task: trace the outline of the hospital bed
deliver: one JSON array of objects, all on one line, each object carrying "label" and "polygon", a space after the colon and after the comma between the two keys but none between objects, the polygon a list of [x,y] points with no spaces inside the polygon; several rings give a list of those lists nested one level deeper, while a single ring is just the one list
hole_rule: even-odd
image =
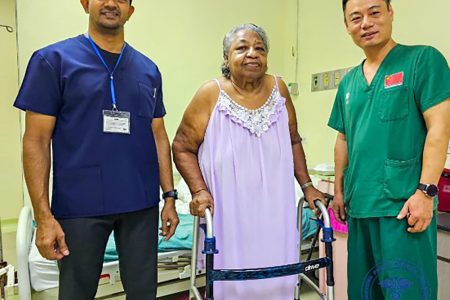
[{"label": "hospital bed", "polygon": [[[24,207],[20,214],[17,231],[16,243],[19,296],[20,300],[30,300],[33,292],[33,298],[47,300],[52,298],[46,294],[54,295],[58,284],[59,273],[55,262],[49,261],[40,256],[34,242],[34,228],[31,207]],[[176,203],[181,222],[174,236],[183,235],[182,239],[186,239],[190,241],[189,247],[183,246],[177,250],[160,244],[162,251],[158,253],[158,297],[190,290],[191,262],[191,250],[193,230],[194,226],[190,227],[189,233],[182,229],[183,217],[189,215],[189,204],[191,197],[189,189],[184,181],[180,180],[176,187],[180,198]],[[118,261],[114,259],[114,255],[109,252],[107,247],[105,254],[108,261],[104,262],[96,298],[103,298],[109,295],[124,293],[120,278]],[[307,252],[311,246],[312,237],[316,230],[316,224],[311,218],[313,214],[308,208],[303,211],[303,227],[302,232],[304,242],[301,249]],[[196,270],[196,286],[203,286],[205,282],[204,270]],[[301,197],[301,189],[296,185],[297,200]],[[192,225],[195,220],[191,217]]]},{"label": "hospital bed", "polygon": [[[34,234],[34,227],[32,217],[31,208],[25,206],[21,212],[18,224],[16,242],[19,295],[19,300],[31,300],[32,292],[36,295],[32,298],[45,299],[50,299],[50,297],[45,295],[55,295],[58,284],[59,271],[55,262],[47,260],[41,257],[35,245]],[[158,296],[163,296],[190,290],[191,262],[191,251],[184,248],[180,250],[165,251],[158,253]],[[110,250],[109,241],[105,254],[106,262],[104,262],[96,298],[101,298],[111,295],[119,294],[123,293],[123,289],[120,279],[118,261],[113,259],[115,254]],[[205,281],[203,274],[205,270],[196,270],[196,282],[197,286],[203,286]],[[303,225],[310,228],[304,234],[308,237],[312,236],[314,224],[308,221]],[[169,246],[158,248],[165,250],[173,247]],[[306,216],[309,217],[313,212],[307,211]],[[306,244],[310,245],[310,239],[306,239]],[[178,228],[177,234],[184,232]],[[192,242],[192,237],[189,235],[188,239]],[[302,247],[304,251],[309,247]],[[182,215],[179,218],[183,220]],[[190,225],[192,229],[194,225]]]},{"label": "hospital bed", "polygon": [[[34,232],[35,231],[32,218],[32,212],[30,207],[24,207],[20,213],[17,231],[16,242],[19,300],[30,300],[32,293],[37,293],[36,297],[39,297],[37,292],[48,293],[48,290],[57,288],[59,272],[57,267],[56,262],[47,260],[41,257],[35,245]],[[175,248],[170,245],[162,245],[162,247],[160,242],[158,257],[158,296],[162,296],[187,290],[189,289],[190,263],[191,251],[184,245],[181,250],[161,251],[161,249],[166,250],[168,247]],[[106,260],[103,265],[96,299],[110,295],[123,293],[123,288],[120,279],[118,262],[114,256],[118,255],[112,251],[108,241],[107,251],[105,253]],[[49,299],[47,295],[40,298]],[[191,241],[191,236],[185,238]],[[180,215],[181,220],[190,218],[184,218]],[[55,290],[52,295],[57,294]],[[187,225],[192,228],[191,224]]]}]

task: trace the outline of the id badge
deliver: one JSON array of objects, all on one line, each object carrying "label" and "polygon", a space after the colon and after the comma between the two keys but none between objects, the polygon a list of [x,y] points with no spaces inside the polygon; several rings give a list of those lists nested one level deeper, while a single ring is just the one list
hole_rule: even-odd
[{"label": "id badge", "polygon": [[128,134],[130,134],[130,112],[124,111],[107,110],[103,110],[103,132],[105,133]]}]

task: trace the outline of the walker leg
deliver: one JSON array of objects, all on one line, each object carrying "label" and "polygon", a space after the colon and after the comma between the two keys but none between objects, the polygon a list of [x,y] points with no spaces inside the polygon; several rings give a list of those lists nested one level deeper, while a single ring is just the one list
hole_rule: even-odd
[{"label": "walker leg", "polygon": [[[302,261],[301,254],[302,256],[302,251],[301,247],[302,243],[302,223],[303,211],[304,197],[302,197],[299,201],[297,208],[297,225],[299,237],[298,250],[298,261],[300,262]],[[302,281],[300,274],[298,276],[298,281],[295,290],[294,300],[299,300],[300,298],[300,293]]]},{"label": "walker leg", "polygon": [[197,215],[195,218],[194,216],[193,235],[192,247],[191,260],[191,265],[190,284],[189,299],[194,299],[201,300],[201,297],[196,286],[197,261],[198,243],[199,222],[199,218]]},{"label": "walker leg", "polygon": [[214,298],[214,282],[210,280],[211,272],[213,270],[214,262],[214,255],[212,254],[206,254],[206,300],[213,300]]}]

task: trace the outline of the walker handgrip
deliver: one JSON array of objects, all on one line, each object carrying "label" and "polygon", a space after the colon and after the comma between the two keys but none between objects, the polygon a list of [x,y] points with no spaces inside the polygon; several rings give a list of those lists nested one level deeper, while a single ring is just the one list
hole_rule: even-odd
[{"label": "walker handgrip", "polygon": [[213,224],[212,219],[212,214],[210,208],[206,208],[205,211],[206,230],[206,238],[213,238],[214,236]]},{"label": "walker handgrip", "polygon": [[315,206],[321,211],[323,219],[324,226],[327,227],[331,227],[330,218],[327,210],[324,204],[318,199],[317,198],[314,202]]}]

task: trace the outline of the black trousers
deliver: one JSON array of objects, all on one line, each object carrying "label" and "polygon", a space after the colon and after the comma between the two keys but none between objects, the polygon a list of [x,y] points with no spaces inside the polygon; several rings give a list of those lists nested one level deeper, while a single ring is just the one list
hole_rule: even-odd
[{"label": "black trousers", "polygon": [[156,299],[157,281],[157,258],[159,210],[157,206],[152,208],[140,211],[109,216],[69,219],[58,220],[64,230],[66,242],[71,254],[60,261],[59,300],[91,300],[95,297],[102,268],[105,249],[109,236],[113,229],[119,260],[120,274],[127,300],[133,300]]}]

